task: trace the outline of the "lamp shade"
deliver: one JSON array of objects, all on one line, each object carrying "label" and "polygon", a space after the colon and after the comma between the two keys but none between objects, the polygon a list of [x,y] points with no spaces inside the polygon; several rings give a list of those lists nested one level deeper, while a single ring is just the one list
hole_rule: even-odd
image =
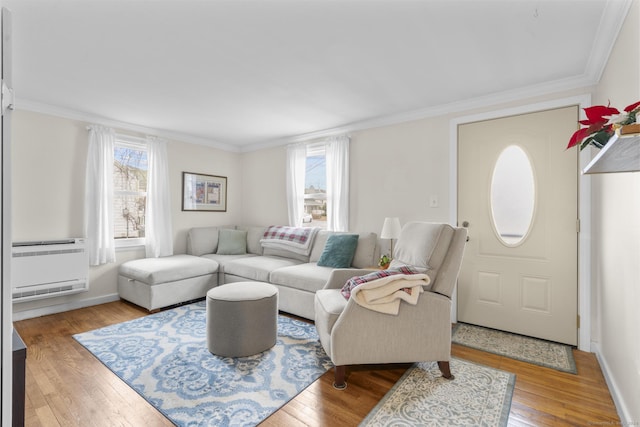
[{"label": "lamp shade", "polygon": [[387,217],[384,221],[383,227],[379,238],[386,239],[397,239],[400,235],[401,227],[400,223],[399,218],[395,217]]}]

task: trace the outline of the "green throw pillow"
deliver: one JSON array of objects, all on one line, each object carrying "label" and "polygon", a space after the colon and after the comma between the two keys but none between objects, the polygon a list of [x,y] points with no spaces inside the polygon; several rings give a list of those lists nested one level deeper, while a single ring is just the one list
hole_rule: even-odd
[{"label": "green throw pillow", "polygon": [[246,254],[247,242],[247,230],[219,229],[217,254],[226,255],[235,255]]},{"label": "green throw pillow", "polygon": [[323,251],[317,263],[318,266],[323,266],[337,268],[350,268],[354,257],[358,242],[358,234],[334,234],[329,236],[326,243]]}]

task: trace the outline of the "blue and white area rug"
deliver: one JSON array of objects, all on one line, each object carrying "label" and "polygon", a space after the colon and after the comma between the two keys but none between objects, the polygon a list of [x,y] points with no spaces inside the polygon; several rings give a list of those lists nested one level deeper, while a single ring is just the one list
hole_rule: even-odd
[{"label": "blue and white area rug", "polygon": [[501,427],[507,425],[515,381],[514,374],[459,359],[451,359],[451,370],[456,379],[448,380],[443,378],[436,362],[423,362],[414,364],[383,398],[361,423],[360,427],[405,426],[474,426]]},{"label": "blue and white area rug", "polygon": [[253,356],[234,358],[213,356],[208,350],[206,343],[206,307],[204,301],[153,314],[134,320],[75,335],[74,338],[131,387],[178,426],[255,426],[286,403],[333,366],[322,348],[313,325],[282,316],[278,317],[278,335],[276,345],[269,350]]}]

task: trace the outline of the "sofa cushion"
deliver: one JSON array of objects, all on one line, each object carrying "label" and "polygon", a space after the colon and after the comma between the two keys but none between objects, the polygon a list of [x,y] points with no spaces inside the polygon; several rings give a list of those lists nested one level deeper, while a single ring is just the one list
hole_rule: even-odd
[{"label": "sofa cushion", "polygon": [[359,236],[356,234],[334,234],[329,236],[326,243],[322,254],[316,265],[320,266],[338,268],[349,268],[351,266],[358,243]]},{"label": "sofa cushion", "polygon": [[263,255],[263,249],[262,245],[260,241],[263,237],[266,227],[254,226],[241,226],[236,228],[239,230],[243,230],[247,231],[247,253],[258,255]]},{"label": "sofa cushion", "polygon": [[221,229],[219,230],[218,246],[215,254],[226,255],[239,255],[247,253],[247,230]]},{"label": "sofa cushion", "polygon": [[187,236],[187,253],[195,256],[199,256],[216,252],[218,244],[218,237],[219,227],[196,227],[189,230]]},{"label": "sofa cushion", "polygon": [[284,267],[300,264],[302,262],[288,258],[261,256],[251,256],[253,257],[240,258],[226,262],[224,265],[224,273],[256,281],[269,282],[269,276],[272,271]]},{"label": "sofa cushion", "polygon": [[332,235],[336,233],[325,230],[320,230],[316,235],[313,245],[312,250],[309,257],[309,262],[317,262],[322,254],[328,238],[331,234]]},{"label": "sofa cushion", "polygon": [[216,273],[218,269],[218,263],[212,260],[188,255],[181,254],[166,257],[154,258],[147,258],[128,261],[119,266],[119,275],[151,285],[153,285],[181,280]]},{"label": "sofa cushion", "polygon": [[331,273],[334,269],[330,267],[325,267],[319,266],[315,263],[306,263],[298,265],[280,268],[271,272],[269,279],[270,283],[311,292],[321,289],[325,286]]},{"label": "sofa cushion", "polygon": [[356,250],[352,264],[353,267],[362,269],[371,267],[377,265],[376,252],[378,239],[376,233],[370,232],[363,232],[359,234],[358,246]]},{"label": "sofa cushion", "polygon": [[233,260],[244,258],[253,257],[257,256],[255,254],[251,254],[229,255],[220,255],[215,253],[213,254],[206,254],[201,256],[201,258],[209,259],[215,261],[219,264],[218,271],[224,271],[225,264]]}]

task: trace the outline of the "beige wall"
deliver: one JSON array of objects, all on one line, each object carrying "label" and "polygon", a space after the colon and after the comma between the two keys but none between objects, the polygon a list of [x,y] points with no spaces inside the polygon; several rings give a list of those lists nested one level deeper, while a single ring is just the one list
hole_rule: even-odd
[{"label": "beige wall", "polygon": [[[449,142],[448,121],[440,118],[415,121],[356,132],[352,134],[351,149],[351,217],[352,225],[359,230],[371,230],[379,234],[385,217],[399,217],[402,224],[412,220],[439,221],[448,222],[449,202]],[[429,199],[432,195],[438,198],[438,208],[429,207]]]},{"label": "beige wall", "polygon": [[[609,375],[608,379],[618,398],[617,404],[623,418],[623,424],[640,421],[640,302],[640,173],[600,174],[592,177],[593,201],[593,295],[595,318],[593,334],[601,363]],[[633,4],[594,96],[593,103],[606,105],[610,101],[612,105],[619,109],[640,100],[640,2],[636,0]]]},{"label": "beige wall", "polygon": [[245,153],[242,155],[243,174],[242,205],[241,222],[247,225],[267,225],[288,224],[288,216],[286,196],[286,150],[283,146]]},{"label": "beige wall", "polygon": [[[13,112],[12,159],[12,228],[14,241],[41,240],[84,236],[83,213],[85,166],[88,142],[87,126],[86,122],[26,111]],[[242,168],[240,155],[199,145],[169,140],[168,149],[175,253],[184,253],[186,249],[186,233],[189,228],[197,226],[220,225],[231,223],[242,213]],[[116,255],[117,263],[90,268],[90,288],[88,292],[54,298],[14,304],[15,317],[26,311],[45,312],[53,307],[67,308],[103,302],[117,297],[117,266],[124,261],[144,257],[144,250],[139,248],[131,250],[117,250]],[[228,176],[227,212],[181,212],[182,171]],[[128,134],[132,132],[119,131]]]},{"label": "beige wall", "polygon": [[12,122],[12,203],[13,237],[14,241],[51,239],[83,236],[83,208],[86,154],[87,150],[85,123],[38,114],[19,111],[14,111]]},{"label": "beige wall", "polygon": [[[168,146],[169,170],[171,181],[172,213],[174,237],[174,253],[186,253],[186,234],[189,228],[203,226],[235,224],[242,215],[243,171],[240,154],[228,152],[199,145],[175,141],[170,141]],[[182,172],[192,172],[223,176],[227,176],[227,212],[197,212],[181,210],[182,192]]]}]

